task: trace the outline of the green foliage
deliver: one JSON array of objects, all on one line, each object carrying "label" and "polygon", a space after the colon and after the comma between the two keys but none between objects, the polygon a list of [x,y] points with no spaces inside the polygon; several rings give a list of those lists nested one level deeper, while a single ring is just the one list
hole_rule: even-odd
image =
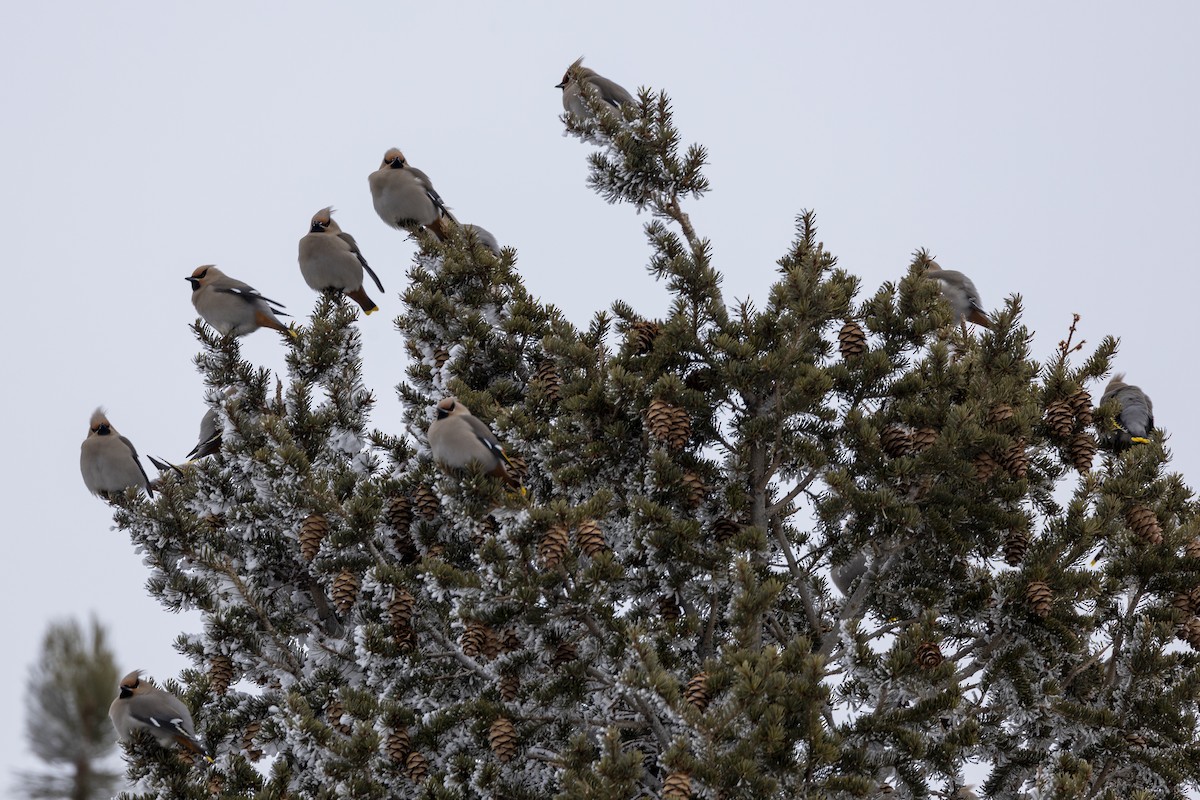
[{"label": "green foliage", "polygon": [[[361,383],[356,310],[324,296],[289,351],[286,382],[242,361],[238,344],[197,325],[201,369],[224,428],[223,452],[167,479],[156,500],[129,496],[116,515],[153,567],[148,588],[168,609],[200,608],[205,629],[177,642],[194,663],[180,691],[218,757],[205,774],[155,745],[131,751],[131,776],[177,796],[284,797],[621,798],[683,791],[706,797],[927,797],[960,789],[970,763],[990,770],[984,792],[999,797],[1180,796],[1200,780],[1196,751],[1200,562],[1196,507],[1161,439],[1092,465],[1091,402],[1080,390],[1106,373],[1117,342],[1108,337],[1077,365],[1074,331],[1040,364],[1016,294],[994,313],[990,331],[954,326],[921,252],[869,297],[818,239],[815,214],[804,211],[763,304],[726,302],[710,243],[696,232],[682,204],[707,192],[704,148],[682,146],[666,94],[648,92],[617,113],[590,97],[591,118],[566,120],[570,132],[595,145],[589,182],[605,199],[647,210],[648,269],[673,296],[663,319],[647,319],[621,301],[580,330],[525,292],[512,248],[496,255],[458,231],[442,242],[422,233],[397,326],[411,361],[397,391],[404,408],[404,431],[370,430],[371,395]],[[431,461],[426,438],[433,405],[453,393],[499,436],[524,472],[525,495],[476,470],[446,472]],[[848,320],[864,332],[861,352],[840,351],[838,333]],[[233,664],[229,690],[213,680],[213,663]],[[251,766],[259,748],[274,759],[262,774]]]}]

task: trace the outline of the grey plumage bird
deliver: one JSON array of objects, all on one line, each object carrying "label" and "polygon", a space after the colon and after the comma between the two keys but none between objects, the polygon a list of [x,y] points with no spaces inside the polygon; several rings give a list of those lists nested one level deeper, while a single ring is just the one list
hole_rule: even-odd
[{"label": "grey plumage bird", "polygon": [[168,748],[178,745],[212,762],[205,748],[195,735],[193,719],[187,707],[176,696],[154,686],[140,677],[141,670],[134,670],[121,680],[118,697],[110,705],[109,716],[121,741],[128,741],[136,730],[145,730],[152,734],[161,745]]},{"label": "grey plumage bird", "polygon": [[409,165],[403,153],[398,148],[391,148],[385,154],[380,167],[368,177],[374,207],[383,221],[392,227],[407,229],[417,226],[428,227],[440,240],[446,240],[449,231],[448,224],[457,222],[424,172]]},{"label": "grey plumage bird", "polygon": [[368,316],[379,308],[364,290],[364,271],[370,276],[381,293],[385,291],[379,278],[366,261],[353,237],[340,229],[339,225],[331,216],[333,209],[329,206],[317,212],[311,219],[309,232],[300,239],[298,259],[302,276],[309,287],[319,292],[330,290],[342,292],[359,304]]},{"label": "grey plumage bird", "polygon": [[81,446],[80,465],[83,480],[89,491],[96,495],[105,496],[122,493],[129,487],[141,488],[153,497],[153,488],[139,459],[136,449],[126,437],[119,435],[107,418],[102,408],[97,408],[91,416],[88,434]]},{"label": "grey plumage bird", "polygon": [[1118,407],[1114,419],[1114,429],[1101,437],[1103,445],[1117,453],[1135,445],[1149,443],[1149,435],[1154,426],[1153,409],[1152,402],[1148,395],[1138,387],[1124,383],[1125,373],[1117,373],[1109,382],[1101,399],[1101,405],[1115,402]]},{"label": "grey plumage bird", "polygon": [[556,87],[562,89],[562,102],[567,113],[578,118],[586,118],[590,113],[584,101],[583,96],[586,87],[591,86],[597,91],[600,100],[615,108],[625,104],[634,102],[632,95],[620,85],[600,75],[588,68],[582,66],[583,55],[567,68],[562,80]]},{"label": "grey plumage bird", "polygon": [[938,282],[943,296],[951,306],[955,324],[963,324],[968,321],[990,329],[992,322],[983,308],[979,293],[972,280],[961,272],[954,270],[944,270],[934,261],[928,261],[925,276]]},{"label": "grey plumage bird", "polygon": [[485,229],[479,226],[472,224],[466,224],[462,227],[473,234],[477,242],[485,246],[496,255],[500,256],[500,247],[495,236]]},{"label": "grey plumage bird", "polygon": [[295,336],[295,332],[283,324],[276,315],[282,314],[282,304],[265,297],[246,283],[228,276],[213,265],[205,265],[197,268],[186,280],[192,285],[192,303],[202,318],[210,325],[224,335],[243,336],[263,327],[269,328]]},{"label": "grey plumage bird", "polygon": [[487,426],[471,414],[468,408],[454,397],[446,397],[438,403],[436,409],[436,418],[429,427],[428,438],[433,459],[446,469],[455,470],[469,469],[473,464],[489,475],[504,479],[511,484],[519,486],[519,481],[510,471],[511,464],[501,444]]}]

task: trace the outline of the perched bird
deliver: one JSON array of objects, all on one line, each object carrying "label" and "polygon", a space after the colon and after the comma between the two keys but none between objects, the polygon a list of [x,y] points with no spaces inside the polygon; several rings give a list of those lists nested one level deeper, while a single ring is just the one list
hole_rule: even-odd
[{"label": "perched bird", "polygon": [[378,306],[370,299],[363,287],[364,271],[369,274],[381,292],[385,291],[378,277],[368,264],[353,237],[342,230],[331,216],[333,209],[329,206],[319,211],[312,217],[309,232],[299,240],[299,266],[305,281],[315,291],[333,290],[342,292],[358,303],[363,310],[368,315],[378,310]]},{"label": "perched bird", "polygon": [[426,226],[444,241],[448,235],[447,222],[457,222],[424,172],[410,166],[399,149],[391,148],[385,154],[380,167],[368,177],[374,208],[384,222],[393,227],[405,229],[415,226]]},{"label": "perched bird", "polygon": [[949,303],[953,312],[955,324],[965,324],[966,320],[990,329],[993,324],[983,308],[979,293],[971,279],[959,271],[942,269],[935,261],[929,261],[925,275],[939,283],[942,295]]},{"label": "perched bird", "polygon": [[599,75],[595,71],[582,66],[582,56],[567,68],[562,81],[554,87],[562,89],[562,98],[564,109],[573,116],[584,119],[589,113],[583,98],[583,93],[586,86],[595,87],[601,100],[614,107],[629,103],[633,103],[634,99],[628,91],[614,82]]},{"label": "perched bird", "polygon": [[1129,448],[1135,443],[1142,444],[1149,443],[1149,434],[1154,425],[1152,401],[1139,387],[1126,384],[1123,373],[1117,373],[1109,382],[1101,399],[1101,405],[1116,401],[1118,408],[1114,420],[1114,429],[1102,437],[1102,444],[1117,453]]},{"label": "perched bird", "polygon": [[126,437],[119,435],[108,420],[102,408],[97,408],[91,416],[88,435],[81,446],[80,467],[84,482],[89,491],[97,495],[119,494],[131,486],[143,489],[153,497],[153,489],[145,471],[140,462],[136,449]]},{"label": "perched bird", "polygon": [[295,336],[295,332],[283,324],[276,315],[288,316],[282,312],[282,304],[265,297],[244,282],[231,278],[211,264],[199,267],[186,279],[192,286],[192,302],[197,311],[206,322],[224,335],[243,336],[263,327],[269,328]]},{"label": "perched bird", "polygon": [[866,552],[860,552],[844,564],[831,567],[831,579],[835,585],[844,596],[850,596],[852,586],[867,570]]},{"label": "perched bird", "polygon": [[468,469],[471,464],[478,464],[483,471],[492,476],[505,479],[511,484],[519,486],[519,481],[510,471],[511,464],[502,446],[487,426],[471,414],[468,408],[454,397],[446,397],[437,404],[436,418],[429,427],[428,438],[434,460],[445,468],[456,470]]},{"label": "perched bird", "polygon": [[471,224],[465,224],[463,227],[473,234],[476,240],[490,250],[496,255],[500,256],[500,247],[495,236],[485,229],[479,226]]},{"label": "perched bird", "polygon": [[192,717],[184,703],[168,692],[159,689],[140,678],[141,670],[134,670],[121,680],[118,697],[111,703],[109,715],[121,741],[128,741],[135,730],[145,730],[151,733],[163,747],[170,747],[176,744],[212,762],[204,747],[196,737]]}]

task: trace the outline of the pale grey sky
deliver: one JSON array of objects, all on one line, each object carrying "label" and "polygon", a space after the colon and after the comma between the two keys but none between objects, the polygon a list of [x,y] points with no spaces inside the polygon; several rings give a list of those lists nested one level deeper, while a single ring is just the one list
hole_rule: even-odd
[{"label": "pale grey sky", "polygon": [[[532,293],[559,306],[579,326],[620,297],[650,316],[666,309],[666,292],[648,277],[640,219],[630,208],[608,206],[584,186],[587,148],[562,136],[560,92],[552,87],[575,57],[625,86],[667,89],[685,138],[710,148],[712,193],[687,208],[725,272],[727,297],[764,299],[801,208],[816,209],[823,241],[863,283],[865,295],[904,274],[914,248],[928,247],[944,266],[971,274],[990,308],[1021,292],[1037,357],[1049,357],[1077,310],[1089,344],[1112,332],[1123,340],[1116,366],[1151,394],[1184,476],[1200,476],[1192,299],[1199,285],[1192,242],[1200,213],[1200,127],[1196,107],[1200,6],[1189,3],[867,3],[696,3],[642,1],[595,4],[437,3],[27,3],[9,10],[0,40],[6,274],[21,284],[25,298],[0,320],[8,443],[2,469],[8,575],[0,591],[9,610],[0,721],[0,786],[8,786],[12,766],[32,766],[23,742],[22,688],[46,623],[53,618],[94,613],[111,628],[119,663],[170,678],[185,664],[171,642],[197,621],[164,613],[144,592],[145,569],[103,503],[87,494],[76,466],[90,411],[100,403],[140,451],[178,459],[193,445],[203,408],[186,274],[213,262],[304,316],[316,298],[297,272],[296,245],[314,211],[332,203],[388,289],[379,313],[362,322],[367,381],[378,393],[377,426],[397,431],[403,343],[391,324],[414,246],[374,215],[365,181],[389,146],[400,146],[464,221],[482,225],[519,250],[519,269]],[[252,361],[282,370],[284,345],[261,331],[243,341]]]}]

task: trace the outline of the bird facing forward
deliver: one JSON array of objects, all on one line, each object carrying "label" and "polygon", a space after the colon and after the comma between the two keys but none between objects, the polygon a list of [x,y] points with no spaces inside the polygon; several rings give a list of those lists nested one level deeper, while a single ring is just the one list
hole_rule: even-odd
[{"label": "bird facing forward", "polygon": [[112,426],[102,408],[97,408],[91,416],[88,434],[81,446],[80,467],[84,483],[91,493],[105,497],[122,493],[128,488],[135,487],[144,490],[153,497],[153,489],[132,443]]},{"label": "bird facing forward", "polygon": [[318,292],[330,290],[341,292],[356,301],[367,315],[379,309],[364,290],[364,271],[370,276],[381,293],[385,291],[376,273],[371,269],[353,237],[340,229],[339,225],[331,216],[333,209],[327,206],[312,217],[309,231],[300,239],[298,259],[301,273],[308,286]]}]

